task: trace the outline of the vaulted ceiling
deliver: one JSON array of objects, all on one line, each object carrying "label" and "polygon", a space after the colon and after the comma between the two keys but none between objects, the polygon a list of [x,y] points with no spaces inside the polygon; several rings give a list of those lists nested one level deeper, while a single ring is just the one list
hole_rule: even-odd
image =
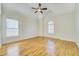
[{"label": "vaulted ceiling", "polygon": [[[53,11],[51,12],[57,15],[63,14],[67,13],[74,12],[75,8],[75,3],[42,3],[42,7],[47,7],[48,9],[48,10],[44,12],[51,11]],[[8,3],[10,4],[6,3],[8,4],[3,4],[7,10],[14,10],[26,15],[30,13],[32,13],[36,10],[32,10],[32,7],[37,7],[38,6],[37,3],[12,3],[14,4]]]}]

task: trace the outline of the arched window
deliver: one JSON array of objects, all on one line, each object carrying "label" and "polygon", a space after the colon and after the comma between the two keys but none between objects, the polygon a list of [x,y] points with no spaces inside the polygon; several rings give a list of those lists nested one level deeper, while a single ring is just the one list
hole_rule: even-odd
[{"label": "arched window", "polygon": [[6,19],[6,37],[18,36],[19,34],[19,25],[18,20],[11,19],[7,18],[9,19]]},{"label": "arched window", "polygon": [[54,34],[54,22],[53,21],[49,21],[48,24],[48,33],[50,34]]}]

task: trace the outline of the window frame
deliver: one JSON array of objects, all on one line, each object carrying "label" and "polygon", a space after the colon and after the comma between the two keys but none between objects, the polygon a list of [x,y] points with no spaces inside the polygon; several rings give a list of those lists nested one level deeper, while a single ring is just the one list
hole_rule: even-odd
[{"label": "window frame", "polygon": [[[11,18],[6,18],[6,22],[5,20],[6,24],[6,34],[5,32],[6,35],[4,36],[9,37],[18,37],[19,35],[19,20]],[[7,19],[16,20],[17,22],[17,28],[9,28],[7,25]],[[16,29],[17,31],[17,35],[8,35],[8,31],[7,30],[10,29]]]},{"label": "window frame", "polygon": [[53,21],[48,21],[48,34],[55,34],[55,25]]}]

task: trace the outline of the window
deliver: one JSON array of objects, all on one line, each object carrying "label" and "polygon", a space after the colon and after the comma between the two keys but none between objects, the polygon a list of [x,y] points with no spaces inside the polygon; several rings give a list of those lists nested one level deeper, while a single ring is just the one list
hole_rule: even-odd
[{"label": "window", "polygon": [[54,22],[53,21],[49,21],[48,24],[48,33],[53,34],[54,34]]},{"label": "window", "polygon": [[18,28],[19,30],[18,25],[18,20],[10,19],[6,19],[6,36],[9,37],[14,36],[18,36],[19,35],[18,31],[19,32]]}]

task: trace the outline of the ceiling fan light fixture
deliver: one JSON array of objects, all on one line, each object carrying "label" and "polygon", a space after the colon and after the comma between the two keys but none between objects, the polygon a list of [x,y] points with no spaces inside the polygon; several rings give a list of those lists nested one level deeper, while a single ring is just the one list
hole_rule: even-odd
[{"label": "ceiling fan light fixture", "polygon": [[32,7],[32,9],[33,9],[37,10],[33,13],[41,12],[39,13],[43,14],[43,10],[47,10],[47,8],[41,8],[41,3],[39,3],[37,8]]},{"label": "ceiling fan light fixture", "polygon": [[41,11],[41,9],[38,9],[38,11]]}]

